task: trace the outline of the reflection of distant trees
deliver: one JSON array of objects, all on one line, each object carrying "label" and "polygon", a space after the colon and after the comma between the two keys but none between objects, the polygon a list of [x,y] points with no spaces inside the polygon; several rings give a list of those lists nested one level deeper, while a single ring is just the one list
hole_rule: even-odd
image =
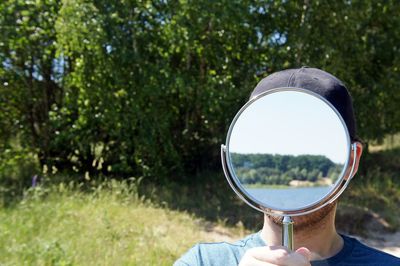
[{"label": "reflection of distant trees", "polygon": [[298,156],[286,155],[258,154],[247,154],[231,153],[231,158],[238,176],[243,183],[248,184],[286,185],[293,180],[316,182],[324,178],[329,178],[334,182],[342,170],[343,165],[334,163],[326,157],[321,155],[302,155]]}]

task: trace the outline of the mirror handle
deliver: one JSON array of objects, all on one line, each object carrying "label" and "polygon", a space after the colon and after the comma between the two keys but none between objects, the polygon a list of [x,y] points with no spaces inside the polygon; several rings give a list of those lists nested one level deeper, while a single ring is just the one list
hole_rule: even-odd
[{"label": "mirror handle", "polygon": [[290,216],[284,216],[282,224],[282,245],[289,249],[291,251],[295,250],[294,249],[293,232],[293,222]]}]

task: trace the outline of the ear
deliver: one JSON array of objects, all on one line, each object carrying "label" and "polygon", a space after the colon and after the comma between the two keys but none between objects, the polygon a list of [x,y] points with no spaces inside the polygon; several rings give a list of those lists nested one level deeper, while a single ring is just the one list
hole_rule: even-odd
[{"label": "ear", "polygon": [[[355,143],[357,148],[356,149],[356,155],[354,169],[351,178],[357,173],[361,156],[363,151],[363,146],[361,142],[356,141]],[[351,160],[353,160],[353,154],[351,157]]]}]

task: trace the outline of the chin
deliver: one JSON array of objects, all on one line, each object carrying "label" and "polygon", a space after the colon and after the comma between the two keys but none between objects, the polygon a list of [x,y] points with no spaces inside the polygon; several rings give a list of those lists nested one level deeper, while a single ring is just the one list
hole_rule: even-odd
[{"label": "chin", "polygon": [[[336,207],[336,202],[329,204],[322,208],[314,212],[305,215],[292,217],[292,219],[294,223],[294,230],[297,231],[308,230],[325,225],[325,218],[331,215],[334,215]],[[282,225],[282,223],[283,217],[272,216],[267,214],[268,219],[272,221],[276,224],[278,225]]]}]

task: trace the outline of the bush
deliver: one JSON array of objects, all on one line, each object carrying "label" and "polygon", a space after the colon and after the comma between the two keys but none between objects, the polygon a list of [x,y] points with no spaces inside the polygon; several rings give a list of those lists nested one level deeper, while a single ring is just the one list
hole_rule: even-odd
[{"label": "bush", "polygon": [[6,205],[10,203],[11,199],[20,197],[22,195],[22,191],[32,185],[32,180],[34,176],[39,174],[40,172],[38,164],[37,159],[33,154],[23,149],[17,150],[5,149],[0,155],[0,205]]}]

